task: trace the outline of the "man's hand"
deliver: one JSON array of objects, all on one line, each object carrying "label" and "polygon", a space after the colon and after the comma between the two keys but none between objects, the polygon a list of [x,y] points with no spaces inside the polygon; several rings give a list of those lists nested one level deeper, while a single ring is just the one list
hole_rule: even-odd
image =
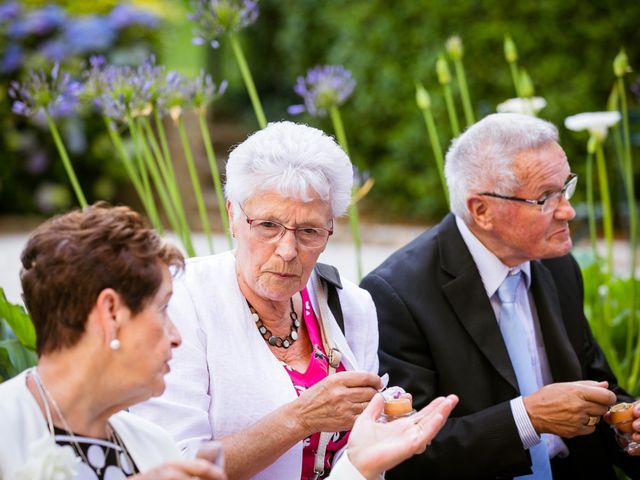
[{"label": "man's hand", "polygon": [[[608,382],[586,381],[549,384],[532,394],[523,398],[524,404],[536,432],[554,434],[567,438],[589,434],[593,432],[597,423],[593,418],[599,418],[607,412],[608,408],[616,402],[616,395],[608,389]],[[637,424],[640,428],[640,420]]]}]

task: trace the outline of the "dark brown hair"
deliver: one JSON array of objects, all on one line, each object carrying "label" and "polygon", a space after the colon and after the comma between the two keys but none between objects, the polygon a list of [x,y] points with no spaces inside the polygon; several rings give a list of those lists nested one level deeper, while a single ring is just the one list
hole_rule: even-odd
[{"label": "dark brown hair", "polygon": [[148,228],[141,216],[126,206],[112,207],[102,201],[86,208],[51,218],[38,227],[31,235],[21,257],[22,267],[20,274],[25,304],[32,318],[37,336],[37,352],[41,355],[73,346],[83,334],[86,321],[101,291],[108,287],[117,291],[133,314],[139,313],[159,290],[162,282],[162,264],[180,269],[184,267],[184,258],[176,247],[166,242],[153,230]]}]

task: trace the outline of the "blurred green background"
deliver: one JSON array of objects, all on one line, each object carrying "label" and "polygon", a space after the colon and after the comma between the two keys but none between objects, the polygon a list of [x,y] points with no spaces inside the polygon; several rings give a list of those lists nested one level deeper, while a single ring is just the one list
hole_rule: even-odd
[{"label": "blurred green background", "polygon": [[[366,219],[402,222],[434,222],[447,210],[421,114],[415,103],[414,81],[421,80],[430,92],[443,148],[451,138],[440,86],[435,76],[435,62],[447,38],[457,33],[462,39],[465,49],[464,61],[471,97],[477,118],[495,111],[496,104],[516,95],[503,52],[503,36],[510,34],[518,46],[520,64],[531,75],[537,93],[549,102],[539,115],[560,127],[562,141],[574,170],[582,174],[587,135],[569,132],[562,127],[564,117],[580,112],[604,110],[614,79],[611,63],[622,46],[626,49],[631,67],[640,66],[640,2],[630,1],[525,0],[517,2],[500,0],[474,1],[401,0],[393,2],[374,0],[261,0],[259,21],[242,32],[242,41],[268,120],[295,119],[332,132],[330,120],[306,116],[290,117],[286,106],[300,102],[292,89],[297,77],[318,64],[343,64],[357,80],[356,91],[341,109],[354,163],[375,179],[375,187],[360,205]],[[258,127],[230,49],[224,42],[219,50],[191,45],[191,26],[186,17],[189,2],[178,0],[142,0],[129,3],[155,13],[161,21],[157,28],[130,27],[105,52],[110,59],[135,61],[148,52],[156,52],[159,62],[185,73],[195,73],[204,65],[217,80],[229,79],[229,89],[214,109],[212,130],[215,140],[218,125],[238,131],[229,138],[239,139]],[[23,75],[26,67],[42,64],[42,59],[31,58],[22,69],[1,76],[0,145],[3,152],[0,169],[0,213],[46,213],[67,208],[74,199],[67,190],[67,180],[48,135],[11,114],[6,92],[8,82]],[[127,182],[112,155],[103,129],[89,118],[65,126],[67,138],[83,137],[71,155],[89,201],[100,198],[122,201],[129,200]],[[57,3],[71,16],[108,12],[121,1],[42,1],[20,1],[24,8],[39,8],[48,3]],[[637,98],[629,97],[635,145],[639,145],[640,117]],[[44,184],[57,186],[60,200],[47,204],[36,200]],[[2,49],[5,53],[11,41],[3,30]],[[220,139],[217,147],[222,155],[230,146]],[[33,160],[34,152],[47,155],[47,162]],[[623,202],[622,189],[613,189]],[[635,82],[635,72],[626,79]]]}]

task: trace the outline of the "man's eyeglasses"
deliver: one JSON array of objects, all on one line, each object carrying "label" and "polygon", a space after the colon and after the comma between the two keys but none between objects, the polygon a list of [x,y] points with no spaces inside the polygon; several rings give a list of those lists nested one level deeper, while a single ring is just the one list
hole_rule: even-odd
[{"label": "man's eyeglasses", "polygon": [[241,210],[245,216],[251,232],[255,234],[260,240],[266,243],[276,243],[285,235],[286,231],[290,231],[294,232],[297,242],[301,247],[311,249],[325,247],[329,237],[333,234],[333,228],[328,229],[320,227],[304,226],[299,226],[292,228],[286,226],[276,221],[272,220],[255,219],[249,218],[244,209],[240,206]]},{"label": "man's eyeglasses", "polygon": [[512,196],[506,196],[490,192],[484,192],[479,194],[505,200],[516,201],[538,206],[539,206],[542,213],[548,213],[556,210],[562,198],[564,198],[569,201],[575,192],[578,178],[577,174],[571,173],[561,190],[544,195],[538,199],[528,199]]}]

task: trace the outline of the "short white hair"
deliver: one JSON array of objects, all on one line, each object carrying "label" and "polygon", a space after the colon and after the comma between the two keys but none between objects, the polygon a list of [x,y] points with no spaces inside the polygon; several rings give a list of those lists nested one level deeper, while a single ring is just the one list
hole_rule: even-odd
[{"label": "short white hair", "polygon": [[492,189],[498,189],[500,194],[511,196],[519,185],[519,181],[514,172],[513,165],[516,156],[522,152],[540,148],[552,142],[558,142],[558,129],[548,121],[527,115],[512,113],[496,113],[487,116],[470,127],[452,142],[445,159],[445,174],[450,200],[450,210],[468,223],[472,220],[467,207],[467,198],[474,193],[479,193]]},{"label": "short white hair", "polygon": [[241,205],[255,193],[274,191],[281,195],[301,200],[305,202],[310,201],[316,196],[329,204],[333,218],[343,215],[349,206],[353,182],[353,166],[347,155],[332,138],[320,130],[306,125],[285,121],[268,123],[265,128],[254,133],[231,151],[226,167],[225,196],[233,204]]}]

